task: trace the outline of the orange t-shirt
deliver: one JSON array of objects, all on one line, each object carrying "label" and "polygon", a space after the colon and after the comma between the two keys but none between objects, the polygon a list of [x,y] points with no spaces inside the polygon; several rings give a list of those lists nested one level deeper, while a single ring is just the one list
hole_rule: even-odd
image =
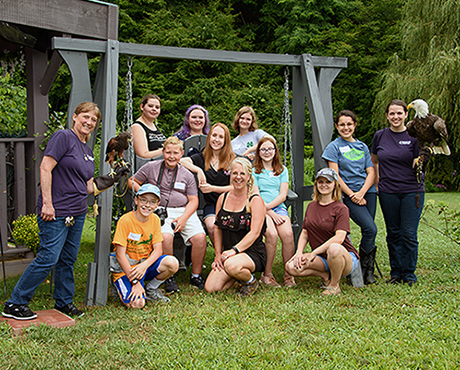
[{"label": "orange t-shirt", "polygon": [[[113,240],[115,248],[114,252],[116,252],[117,244],[126,247],[126,252],[131,259],[140,260],[149,256],[153,249],[153,244],[159,243],[163,241],[161,230],[161,226],[159,218],[154,214],[150,215],[147,221],[143,223],[136,219],[132,211],[121,217],[117,224],[117,226]],[[113,276],[115,280],[125,275],[124,273],[114,273]]]}]

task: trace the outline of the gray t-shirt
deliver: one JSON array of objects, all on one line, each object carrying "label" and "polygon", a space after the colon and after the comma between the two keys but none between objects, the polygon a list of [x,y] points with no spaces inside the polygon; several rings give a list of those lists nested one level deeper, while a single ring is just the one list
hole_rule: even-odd
[{"label": "gray t-shirt", "polygon": [[171,185],[174,175],[175,169],[171,169],[165,166],[161,184],[157,184],[160,168],[163,161],[159,160],[155,161],[152,161],[146,164],[139,169],[134,176],[135,179],[141,183],[150,183],[159,187],[161,196],[160,206],[165,207],[169,198],[168,208],[185,207],[188,203],[188,196],[198,196],[198,191],[195,179],[193,174],[183,166],[179,165],[177,174],[173,188],[171,190]]}]

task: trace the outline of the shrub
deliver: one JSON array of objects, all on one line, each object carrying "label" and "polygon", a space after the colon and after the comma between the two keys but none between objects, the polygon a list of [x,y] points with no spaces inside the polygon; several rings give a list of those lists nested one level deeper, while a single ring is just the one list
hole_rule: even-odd
[{"label": "shrub", "polygon": [[35,253],[37,253],[40,244],[39,235],[39,230],[37,222],[36,215],[31,214],[29,215],[23,215],[18,217],[13,223],[13,229],[12,234],[17,244],[24,245]]}]

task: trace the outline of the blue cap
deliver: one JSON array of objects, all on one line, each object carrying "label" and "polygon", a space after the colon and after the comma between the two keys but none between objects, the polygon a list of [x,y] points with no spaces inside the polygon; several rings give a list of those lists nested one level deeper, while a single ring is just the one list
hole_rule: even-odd
[{"label": "blue cap", "polygon": [[160,195],[160,191],[158,187],[154,185],[149,183],[144,183],[139,189],[136,194],[136,196],[139,196],[144,194],[149,193],[153,194],[158,197],[159,201],[161,199]]},{"label": "blue cap", "polygon": [[331,168],[324,168],[320,170],[319,170],[316,176],[316,179],[320,178],[318,177],[323,177],[332,182],[334,181],[338,181],[338,176],[335,170]]}]

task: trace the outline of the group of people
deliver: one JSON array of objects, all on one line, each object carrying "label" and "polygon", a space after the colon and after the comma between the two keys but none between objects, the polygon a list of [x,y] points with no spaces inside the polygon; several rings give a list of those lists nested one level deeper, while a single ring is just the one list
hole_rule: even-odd
[{"label": "group of people", "polygon": [[[411,286],[418,280],[415,274],[418,247],[417,230],[424,199],[424,188],[412,170],[419,151],[416,140],[408,135],[404,123],[408,113],[406,104],[399,100],[391,101],[385,112],[390,126],[375,133],[371,153],[364,143],[353,137],[358,121],[353,112],[344,109],[336,116],[335,124],[339,137],[328,145],[322,156],[329,165],[318,172],[314,184],[313,201],[307,207],[300,237],[296,249],[289,216],[285,203],[289,185],[288,171],[281,163],[279,150],[275,139],[258,128],[256,115],[252,107],[242,107],[236,115],[232,125],[239,135],[232,140],[227,126],[221,123],[210,126],[208,111],[199,105],[193,105],[186,112],[183,128],[172,137],[166,138],[157,127],[156,120],[161,111],[161,99],[155,95],[147,95],[141,102],[141,115],[133,124],[133,145],[137,157],[146,161],[127,182],[135,194],[135,209],[119,219],[113,241],[114,251],[110,256],[110,271],[121,300],[129,308],[142,308],[147,300],[169,302],[159,287],[164,283],[166,293],[180,291],[173,277],[180,265],[173,255],[173,236],[179,232],[185,243],[191,246],[191,286],[211,292],[221,291],[236,286],[241,296],[249,296],[257,290],[260,282],[253,273],[261,272],[260,283],[275,287],[280,286],[272,272],[278,236],[281,240],[284,269],[283,286],[293,287],[297,276],[320,276],[323,295],[340,295],[340,279],[358,268],[360,259],[365,284],[375,283],[374,272],[377,228],[374,221],[378,195],[386,226],[391,272],[390,284],[407,283]],[[78,317],[84,314],[73,303],[74,286],[73,267],[77,256],[86,209],[86,196],[96,188],[108,187],[126,173],[126,168],[120,168],[110,175],[94,179],[94,155],[87,145],[88,137],[102,117],[94,103],[81,103],[73,114],[73,129],[56,132],[48,143],[40,169],[41,187],[37,215],[40,231],[40,249],[37,257],[21,277],[3,311],[3,316],[24,320],[36,318],[28,304],[38,286],[55,266],[55,308],[67,314]],[[205,231],[196,213],[198,205],[198,188],[204,195],[203,222],[216,252],[209,274],[205,280],[202,273],[207,244]],[[183,140],[195,134],[207,134],[205,150],[184,157]],[[350,216],[362,229],[358,254],[350,239]],[[150,160],[163,154],[163,160]],[[304,252],[308,242],[312,251]]]}]

